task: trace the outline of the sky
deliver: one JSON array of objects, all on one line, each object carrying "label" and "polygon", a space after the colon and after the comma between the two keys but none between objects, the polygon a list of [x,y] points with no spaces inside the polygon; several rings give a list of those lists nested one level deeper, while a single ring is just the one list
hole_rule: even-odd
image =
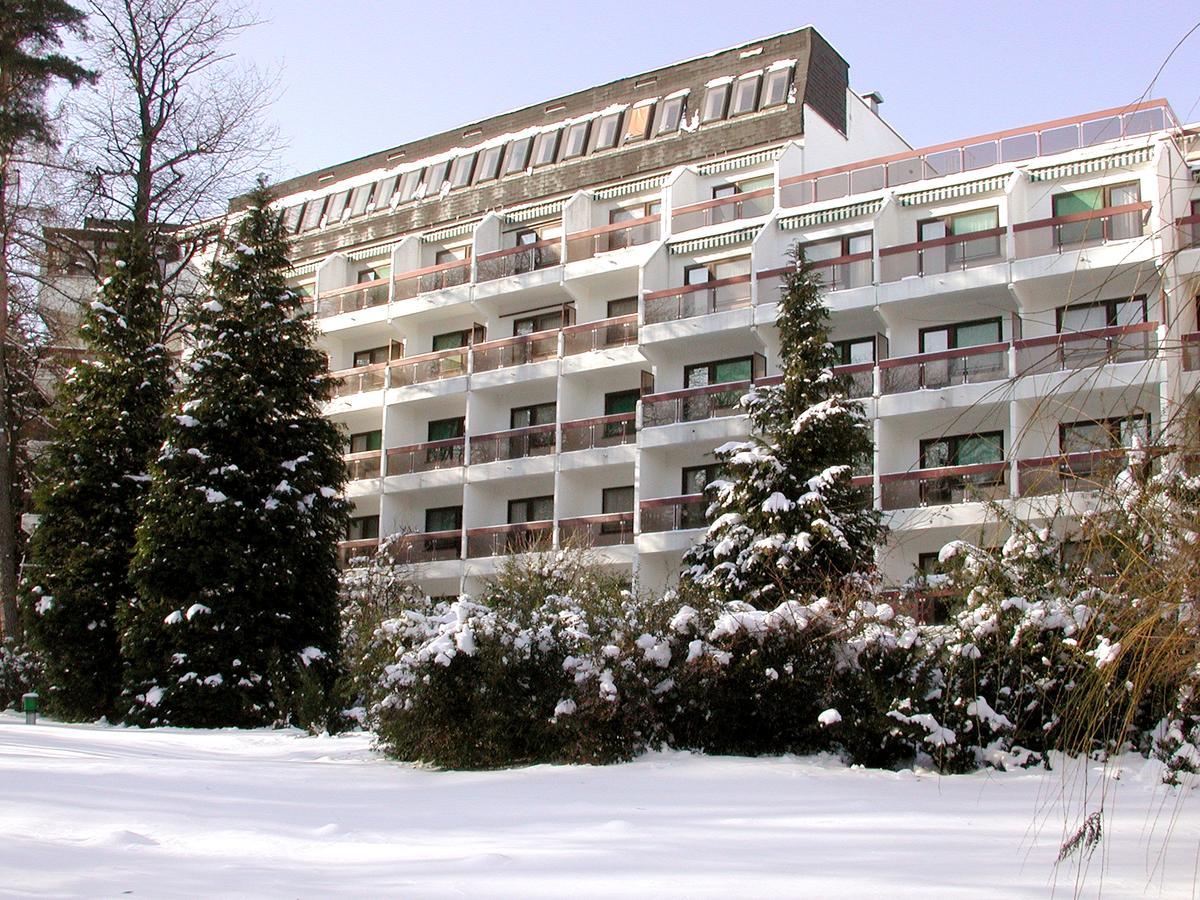
[{"label": "sky", "polygon": [[542,2],[388,2],[384,0],[256,0],[262,24],[242,35],[234,49],[242,60],[278,74],[279,95],[270,113],[285,143],[276,177],[297,175],[590,86],[811,23],[849,62],[852,89],[883,93],[882,115],[915,147],[1125,104],[1145,96],[1168,98],[1183,122],[1200,120],[1200,27],[1194,31],[1155,78],[1168,54],[1200,20],[1200,7],[1183,0],[1093,0],[983,3],[978,0],[921,3],[770,0],[606,0],[602,3]]}]

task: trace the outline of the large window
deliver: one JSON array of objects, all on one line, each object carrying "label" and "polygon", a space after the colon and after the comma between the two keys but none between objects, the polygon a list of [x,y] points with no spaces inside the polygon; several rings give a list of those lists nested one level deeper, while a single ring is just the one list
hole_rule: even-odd
[{"label": "large window", "polygon": [[679,130],[685,110],[686,94],[669,97],[662,102],[657,130],[658,135],[673,133]]},{"label": "large window", "polygon": [[1063,478],[1091,477],[1107,480],[1113,477],[1128,464],[1123,455],[1117,459],[1106,458],[1106,452],[1149,445],[1151,435],[1151,421],[1148,413],[1123,417],[1117,417],[1060,424],[1059,432],[1060,453],[1065,456],[1082,455],[1066,462],[1061,473]]},{"label": "large window", "polygon": [[532,334],[543,331],[559,329],[563,327],[565,323],[564,311],[560,306],[555,309],[516,318],[513,324],[513,336]]},{"label": "large window", "polygon": [[349,518],[347,525],[346,540],[351,541],[379,539],[379,515],[374,515]]},{"label": "large window", "polygon": [[[972,264],[977,261],[999,256],[1001,235],[992,235],[921,249],[921,274],[935,274]],[[953,236],[966,236],[999,228],[998,209],[993,207],[924,220],[918,223],[918,241],[925,242]]]},{"label": "large window", "polygon": [[[1053,217],[1059,217],[1093,212],[1103,209],[1140,203],[1140,185],[1137,181],[1075,190],[1055,195],[1052,199]],[[1130,238],[1140,235],[1142,231],[1142,214],[1139,210],[1111,217],[1107,220],[1095,218],[1055,225],[1055,242],[1060,245],[1071,245],[1089,242]]]},{"label": "large window", "polygon": [[704,97],[701,117],[701,121],[705,123],[725,119],[730,89],[729,81],[724,81],[707,87]]},{"label": "large window", "polygon": [[686,366],[684,370],[685,387],[690,388],[718,384],[751,380],[753,371],[753,358],[748,356],[725,360]]},{"label": "large window", "polygon": [[436,352],[466,347],[470,342],[472,331],[467,328],[433,336],[431,350]]},{"label": "large window", "polygon": [[354,433],[349,436],[349,453],[360,453],[381,450],[382,444],[382,434],[381,430],[375,430],[373,431]]},{"label": "large window", "polygon": [[353,355],[353,368],[389,362],[389,347],[383,346],[357,351]]},{"label": "large window", "polygon": [[[636,389],[605,393],[604,398],[604,416],[610,416],[631,414],[635,413],[637,404],[641,396],[641,391]],[[621,438],[634,435],[636,426],[633,420],[612,422],[604,424],[602,436],[606,439]]]},{"label": "large window", "polygon": [[734,83],[730,112],[731,117],[754,111],[757,107],[759,88],[761,81],[761,75],[755,74],[741,77]]},{"label": "large window", "polygon": [[[991,432],[941,437],[920,441],[920,464],[922,469],[936,469],[959,466],[1000,463],[1004,460],[1003,432]],[[960,502],[968,497],[967,491],[1003,483],[1003,470],[992,472],[924,479],[920,482],[922,503],[938,504]]]},{"label": "large window", "polygon": [[1002,322],[1000,317],[990,318],[924,328],[919,331],[919,353],[932,353],[946,350],[977,346],[1001,342]]},{"label": "large window", "polygon": [[1063,333],[1070,333],[1143,323],[1147,320],[1146,296],[1142,295],[1126,298],[1114,298],[1091,303],[1075,304],[1058,308],[1058,332]]},{"label": "large window", "polygon": [[431,532],[458,531],[462,529],[463,515],[463,507],[459,505],[436,508],[430,508],[425,511],[425,532]]},{"label": "large window", "polygon": [[541,425],[553,424],[556,419],[556,402],[549,402],[540,404],[512,408],[510,412],[510,428],[518,429]]},{"label": "large window", "polygon": [[838,365],[851,365],[875,362],[875,346],[876,342],[874,337],[858,338],[832,342],[838,357]]},{"label": "large window", "polygon": [[465,417],[457,416],[436,420],[432,420],[427,423],[427,440],[431,442],[455,439],[463,437],[465,433]]},{"label": "large window", "polygon": [[[704,494],[707,485],[723,477],[720,465],[715,463],[706,465],[686,467],[682,469],[681,494],[685,496]],[[706,523],[706,509],[708,504],[706,500],[697,504],[690,504],[680,507],[679,529],[687,529],[703,527]]]},{"label": "large window", "polygon": [[508,524],[514,524],[547,521],[553,519],[553,496],[540,496],[535,497],[515,499],[508,502]]},{"label": "large window", "polygon": [[636,314],[638,309],[638,297],[628,297],[611,300],[607,302],[606,313],[608,318],[613,318]]},{"label": "large window", "polygon": [[[635,491],[633,485],[602,489],[602,513],[608,515],[630,513],[634,510]],[[601,534],[619,534],[629,532],[632,526],[629,520],[602,523],[600,528]]]}]

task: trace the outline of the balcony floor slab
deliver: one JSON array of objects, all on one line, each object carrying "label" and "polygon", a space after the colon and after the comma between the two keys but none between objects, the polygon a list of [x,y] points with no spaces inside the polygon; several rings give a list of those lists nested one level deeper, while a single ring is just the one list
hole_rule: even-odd
[{"label": "balcony floor slab", "polygon": [[714,335],[730,331],[746,331],[754,324],[754,309],[748,306],[741,309],[731,310],[652,324],[644,325],[640,332],[640,340],[643,345],[688,340],[707,335]]},{"label": "balcony floor slab", "polygon": [[559,469],[564,472],[614,465],[634,465],[638,450],[634,443],[610,447],[594,448],[563,453],[559,455]]},{"label": "balcony floor slab", "polygon": [[749,435],[749,419],[744,414],[725,417],[646,428],[639,433],[639,446],[643,449],[649,449],[699,443],[724,442],[730,440],[743,439]]},{"label": "balcony floor slab", "polygon": [[549,453],[545,455],[473,464],[469,467],[468,481],[472,483],[489,482],[506,479],[524,478],[552,474],[555,468],[555,454]]},{"label": "balcony floor slab", "polygon": [[463,485],[466,480],[466,467],[458,466],[421,472],[387,476],[384,480],[384,492],[390,494],[403,493]]}]

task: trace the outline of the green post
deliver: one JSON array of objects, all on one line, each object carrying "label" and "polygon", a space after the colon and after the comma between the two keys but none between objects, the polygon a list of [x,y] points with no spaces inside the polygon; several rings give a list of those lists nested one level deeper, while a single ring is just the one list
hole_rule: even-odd
[{"label": "green post", "polygon": [[22,694],[22,703],[26,719],[26,724],[36,724],[38,708],[38,694],[33,692]]}]

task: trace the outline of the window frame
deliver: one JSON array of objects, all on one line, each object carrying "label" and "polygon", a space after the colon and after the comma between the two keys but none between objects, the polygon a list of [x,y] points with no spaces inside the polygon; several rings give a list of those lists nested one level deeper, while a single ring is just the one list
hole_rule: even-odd
[{"label": "window frame", "polygon": [[682,94],[674,97],[668,97],[661,102],[657,122],[655,128],[655,136],[678,133],[686,116],[687,106],[687,94]]},{"label": "window frame", "polygon": [[457,156],[453,161],[448,174],[448,178],[452,189],[459,189],[470,186],[472,182],[477,154],[474,152]]},{"label": "window frame", "polygon": [[[557,423],[557,404],[555,400],[545,402],[525,405],[510,408],[510,430],[516,430],[553,424]],[[549,421],[534,421],[542,414],[549,410]],[[523,415],[529,420],[523,424],[518,424],[516,420]]]},{"label": "window frame", "polygon": [[[374,430],[352,433],[348,437],[348,452],[352,454],[378,451],[382,450],[382,429],[374,429]],[[364,443],[368,446],[355,447],[356,442],[360,443]],[[377,446],[369,446],[374,443]]]},{"label": "window frame", "polygon": [[[620,143],[623,145],[646,140],[649,136],[650,130],[654,122],[657,100],[642,104],[636,104],[630,108],[629,113],[626,117]],[[638,120],[642,120],[640,131],[636,130]]]},{"label": "window frame", "polygon": [[[504,176],[519,174],[528,168],[532,150],[532,136],[512,140],[506,145],[502,170]],[[519,160],[519,165],[514,164]]]},{"label": "window frame", "polygon": [[[718,384],[735,384],[741,381],[754,381],[754,354],[739,356],[688,365],[684,367],[683,381],[686,389],[694,387],[706,387]],[[738,379],[731,381],[713,381],[713,376],[718,366],[734,363],[739,363],[745,361],[750,365],[750,375],[745,379]],[[703,368],[708,368],[708,378],[704,385],[688,385],[690,373]]]},{"label": "window frame", "polygon": [[[768,70],[764,78],[761,90],[759,105],[759,109],[768,109],[787,104],[790,92],[794,67],[787,66]],[[779,99],[771,101],[771,90],[772,81],[778,77],[783,83],[782,94]]]},{"label": "window frame", "polygon": [[[354,351],[352,355],[352,368],[359,368],[388,362],[390,359],[390,344]],[[359,362],[360,357],[364,354],[368,354],[368,361],[364,362]],[[383,353],[383,358],[378,360],[374,358],[377,353]]]},{"label": "window frame", "polygon": [[[757,111],[760,100],[762,81],[762,72],[756,72],[741,76],[733,82],[728,105],[728,117],[732,118],[749,114]],[[739,110],[736,105],[744,84],[752,84],[750,96],[750,103],[748,107]]]},{"label": "window frame", "polygon": [[[587,153],[591,121],[585,120],[566,127],[561,149],[561,159],[564,161],[581,157]],[[574,146],[577,140],[578,146]]]},{"label": "window frame", "polygon": [[[729,101],[731,93],[732,81],[728,81],[718,84],[706,86],[701,108],[700,124],[708,124],[724,120],[728,117]],[[717,97],[718,109],[710,112],[710,108],[713,104],[712,97]]]},{"label": "window frame", "polygon": [[[428,420],[426,430],[428,443],[445,440],[452,440],[465,437],[465,416],[452,416],[434,420]],[[442,426],[448,424],[453,424],[451,429],[454,433],[444,437],[434,437],[435,426]]]},{"label": "window frame", "polygon": [[837,365],[852,365],[863,364],[867,361],[855,362],[852,358],[854,347],[865,344],[871,346],[870,361],[873,365],[876,361],[877,347],[877,340],[874,335],[865,337],[836,340],[831,342],[840,361]]},{"label": "window frame", "polygon": [[[435,533],[461,531],[463,526],[463,504],[428,508],[424,511],[424,532],[429,533]],[[449,528],[431,528],[431,513],[436,515],[450,513],[453,527]]]},{"label": "window frame", "polygon": [[530,163],[534,169],[554,164],[558,154],[562,129],[556,128],[538,134],[535,139],[531,150]]},{"label": "window frame", "polygon": [[[507,502],[507,524],[511,525],[532,523],[548,521],[553,521],[554,497],[553,494],[510,499]],[[532,513],[534,504],[549,502],[550,508],[550,516],[546,518],[524,518],[514,522],[513,513],[518,504],[526,504],[528,512]]]},{"label": "window frame", "polygon": [[1056,330],[1058,334],[1069,333],[1073,334],[1081,332],[1063,332],[1063,323],[1067,313],[1072,310],[1092,309],[1104,307],[1106,323],[1105,328],[1117,327],[1119,306],[1129,303],[1140,303],[1141,309],[1141,319],[1139,325],[1148,322],[1148,294],[1136,294],[1129,297],[1116,297],[1099,300],[1068,304],[1056,308]]},{"label": "window frame", "polygon": [[[919,440],[919,470],[950,468],[971,464],[958,461],[962,445],[969,439],[984,439],[999,438],[1000,458],[992,462],[1004,462],[1006,458],[1006,448],[1003,429],[991,430],[952,435],[946,435]],[[926,466],[926,456],[927,448],[942,442],[950,444],[953,451],[947,455],[952,461],[936,466]],[[996,481],[991,481],[982,483],[999,483]],[[1001,472],[999,478],[1004,477]]]},{"label": "window frame", "polygon": [[[612,149],[618,146],[621,140],[622,133],[621,129],[623,114],[620,110],[597,118],[594,139],[593,152]],[[608,127],[611,122],[611,139],[605,142],[605,132]]]},{"label": "window frame", "polygon": [[960,346],[958,333],[960,328],[991,324],[995,324],[997,329],[997,339],[986,343],[998,343],[1003,341],[1003,316],[996,316],[950,323],[919,329],[919,354],[942,351],[927,351],[925,347],[927,334],[943,331],[948,332],[946,350],[950,350],[978,346],[986,346],[986,344],[971,344]]},{"label": "window frame", "polygon": [[505,145],[497,144],[479,151],[479,158],[475,170],[474,184],[480,184],[495,180],[500,177],[504,155]]},{"label": "window frame", "polygon": [[[360,516],[352,516],[347,520],[346,533],[346,541],[378,540],[380,536],[380,516],[375,514]],[[356,534],[360,529],[367,533]]]}]

